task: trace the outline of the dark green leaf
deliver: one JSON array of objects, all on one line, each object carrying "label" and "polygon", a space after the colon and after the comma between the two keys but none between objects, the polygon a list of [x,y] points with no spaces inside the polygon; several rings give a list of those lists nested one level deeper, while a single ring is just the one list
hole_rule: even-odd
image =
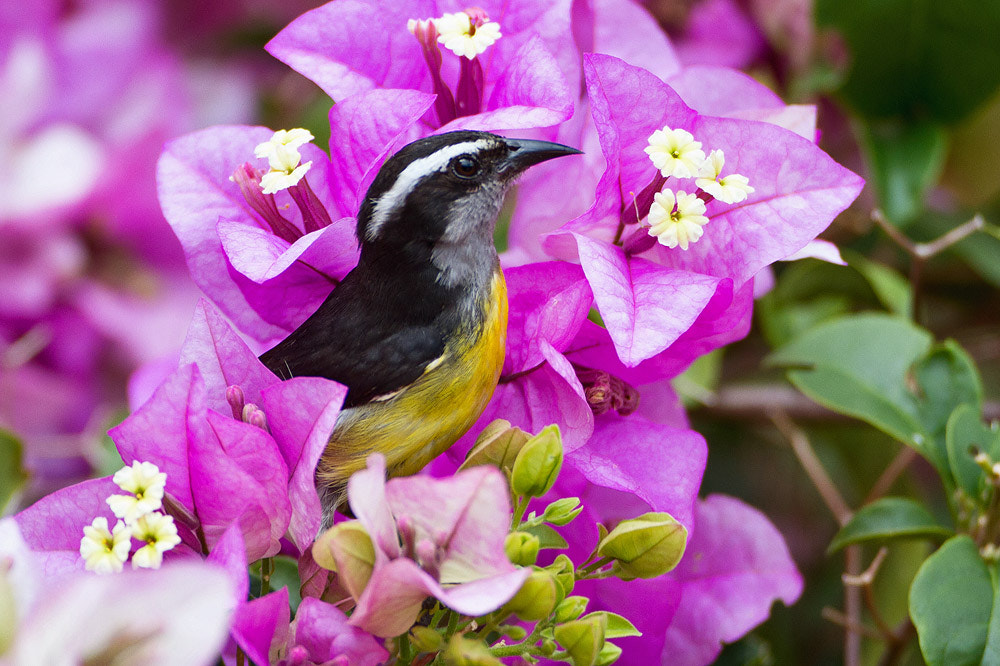
[{"label": "dark green leaf", "polygon": [[22,446],[19,440],[11,433],[0,429],[0,514],[29,477],[22,465]]},{"label": "dark green leaf", "polygon": [[860,254],[844,252],[844,257],[848,262],[849,266],[854,269],[864,277],[881,303],[892,313],[908,319],[912,318],[912,291],[908,281],[895,270],[884,265],[870,260]]},{"label": "dark green leaf", "polygon": [[988,482],[985,473],[975,461],[971,451],[973,447],[988,454],[996,461],[1000,456],[1000,431],[995,431],[982,422],[980,409],[972,405],[962,405],[955,409],[947,423],[946,432],[946,443],[949,462],[956,483],[971,499],[980,500]]},{"label": "dark green leaf", "polygon": [[872,541],[880,541],[897,538],[943,537],[953,534],[953,531],[939,524],[923,506],[911,499],[896,497],[885,497],[862,507],[836,535],[828,548],[828,552],[834,552],[848,545]]},{"label": "dark green leaf", "polygon": [[879,123],[866,127],[863,140],[871,170],[872,181],[878,194],[878,200],[886,216],[893,224],[902,227],[923,211],[925,197],[928,191],[938,180],[947,152],[947,133],[939,126],[928,123],[909,125],[901,123]]},{"label": "dark green leaf", "polygon": [[915,364],[912,371],[921,394],[918,401],[918,412],[924,431],[929,437],[925,444],[931,458],[943,475],[947,485],[953,484],[947,463],[949,458],[945,435],[946,424],[953,411],[960,405],[969,404],[980,410],[982,398],[982,388],[977,369],[973,362],[957,343],[950,340],[933,347],[929,353]]},{"label": "dark green leaf", "polygon": [[[848,316],[820,324],[777,351],[768,360],[769,364],[810,368],[790,371],[789,378],[798,388],[818,402],[834,410],[854,416],[868,422],[894,437],[915,447],[933,457],[933,449],[926,453],[924,446],[927,438],[920,420],[915,398],[907,389],[906,380],[907,372],[914,362],[925,354],[931,344],[931,336],[924,330],[903,319],[882,314],[868,313]],[[931,460],[936,463],[946,464],[946,460]]]},{"label": "dark green leaf", "polygon": [[821,0],[817,5],[817,17],[820,22],[838,28],[850,51],[851,65],[840,93],[861,114],[872,117],[902,116],[910,118],[928,118],[948,123],[959,121],[987,99],[1000,83],[1000,3],[977,0],[877,0]]},{"label": "dark green leaf", "polygon": [[538,525],[520,529],[522,531],[529,533],[537,537],[540,543],[539,549],[564,549],[568,548],[568,543],[555,529],[548,525],[543,524]]},{"label": "dark green leaf", "polygon": [[949,540],[923,563],[912,584],[909,599],[910,615],[918,633],[920,647],[928,666],[952,666],[977,665],[981,663],[987,646],[987,640],[994,604],[994,590],[989,571],[982,559],[974,542],[967,535],[959,535]]}]

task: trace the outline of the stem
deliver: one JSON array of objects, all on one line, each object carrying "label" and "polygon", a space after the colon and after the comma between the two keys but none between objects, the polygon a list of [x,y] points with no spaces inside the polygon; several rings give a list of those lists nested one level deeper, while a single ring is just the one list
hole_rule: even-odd
[{"label": "stem", "polygon": [[459,622],[459,614],[453,610],[449,610],[448,623],[445,638],[446,642],[454,635],[458,628]]},{"label": "stem", "polygon": [[397,637],[397,643],[399,651],[399,658],[398,662],[399,666],[404,666],[408,664],[412,661],[412,656],[410,652],[410,644],[406,634]]},{"label": "stem", "polygon": [[790,443],[793,451],[828,508],[842,528],[851,518],[852,512],[815,453],[805,433],[796,427],[785,413],[779,409],[774,409],[769,414],[772,421],[778,429]]},{"label": "stem", "polygon": [[915,459],[918,455],[917,451],[909,446],[903,445],[900,450],[894,458],[889,464],[874,484],[864,500],[863,504],[867,504],[872,502],[886,494],[898,478]]},{"label": "stem", "polygon": [[274,569],[274,562],[273,558],[266,558],[261,560],[261,584],[260,597],[264,596],[270,592],[270,579]]},{"label": "stem", "polygon": [[614,558],[608,557],[603,557],[584,567],[578,570],[578,574],[588,574],[612,562]]},{"label": "stem", "polygon": [[516,644],[491,647],[488,648],[490,654],[496,657],[505,657],[520,656],[525,654],[538,655],[542,654],[541,649],[534,644],[541,636],[541,627],[542,623],[540,621],[535,627],[531,633],[522,641]]},{"label": "stem", "polygon": [[859,623],[854,623],[843,613],[831,607],[824,607],[821,612],[821,616],[825,619],[838,625],[862,635],[877,639],[881,638],[880,634],[874,629],[863,624]]},{"label": "stem", "polygon": [[521,496],[518,496],[516,502],[514,514],[512,520],[512,530],[516,530],[520,527],[524,515],[527,509],[530,500]]},{"label": "stem", "polygon": [[236,654],[237,666],[245,666],[246,658],[244,653],[239,645],[237,645],[236,650]]}]

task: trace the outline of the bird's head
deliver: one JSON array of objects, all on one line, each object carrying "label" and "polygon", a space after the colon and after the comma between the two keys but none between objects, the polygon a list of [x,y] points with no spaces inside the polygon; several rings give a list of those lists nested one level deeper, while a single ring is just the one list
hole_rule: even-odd
[{"label": "bird's head", "polygon": [[482,242],[490,238],[507,189],[522,172],[531,166],[552,158],[581,153],[576,149],[550,142],[524,139],[509,139],[480,131],[457,131],[432,136],[410,143],[385,162],[370,187],[359,211],[357,233],[363,249],[367,246],[386,247],[421,244],[433,249]]}]

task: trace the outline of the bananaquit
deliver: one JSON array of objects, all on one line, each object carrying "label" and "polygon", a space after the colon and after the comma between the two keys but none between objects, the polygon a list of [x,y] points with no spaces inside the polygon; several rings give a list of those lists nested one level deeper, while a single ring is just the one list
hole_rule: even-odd
[{"label": "bananaquit", "polygon": [[261,356],[261,361],[279,377],[323,376],[348,386],[345,404],[315,474],[324,510],[324,524],[331,524],[333,511],[344,502],[347,477],[364,467],[369,453],[384,453],[390,475],[412,475],[455,442],[475,423],[493,394],[504,362],[507,319],[506,286],[493,240],[494,227],[507,189],[526,168],[552,158],[581,153],[575,149],[551,142],[509,139],[483,132],[457,131],[424,138],[405,146],[382,166],[366,195],[358,215],[359,262],[314,313],[286,339]]}]

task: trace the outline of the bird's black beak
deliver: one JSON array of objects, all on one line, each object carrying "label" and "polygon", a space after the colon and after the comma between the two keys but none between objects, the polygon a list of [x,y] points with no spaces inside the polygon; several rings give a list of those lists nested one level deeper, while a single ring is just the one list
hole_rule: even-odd
[{"label": "bird's black beak", "polygon": [[553,142],[525,139],[504,139],[509,149],[509,155],[499,169],[501,173],[514,176],[532,166],[551,159],[569,155],[582,154],[581,150]]}]

